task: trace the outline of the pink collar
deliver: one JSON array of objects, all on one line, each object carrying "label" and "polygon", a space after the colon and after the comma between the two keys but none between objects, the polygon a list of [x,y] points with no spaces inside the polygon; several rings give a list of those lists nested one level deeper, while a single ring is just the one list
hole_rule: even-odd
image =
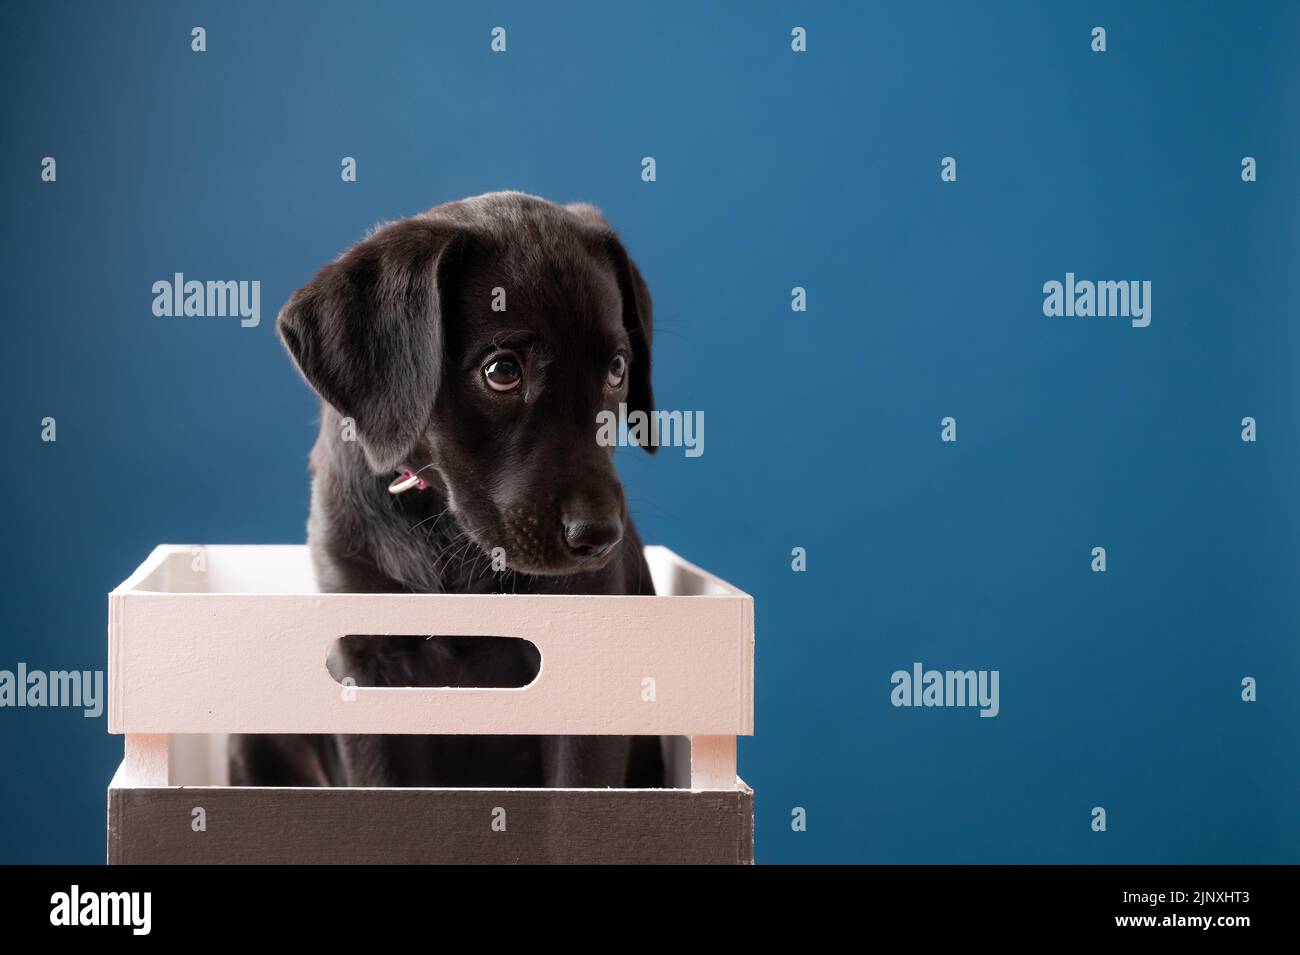
[{"label": "pink collar", "polygon": [[388,492],[393,495],[398,495],[412,488],[423,490],[428,489],[429,483],[408,468],[402,470],[401,475],[389,485]]}]

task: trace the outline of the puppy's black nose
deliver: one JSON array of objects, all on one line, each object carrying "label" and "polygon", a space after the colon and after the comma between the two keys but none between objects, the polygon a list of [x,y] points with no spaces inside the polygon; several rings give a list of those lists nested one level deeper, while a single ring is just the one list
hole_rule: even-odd
[{"label": "puppy's black nose", "polygon": [[622,521],[609,518],[582,518],[564,522],[564,537],[566,545],[573,555],[584,559],[598,557],[604,555],[621,541],[623,533]]}]

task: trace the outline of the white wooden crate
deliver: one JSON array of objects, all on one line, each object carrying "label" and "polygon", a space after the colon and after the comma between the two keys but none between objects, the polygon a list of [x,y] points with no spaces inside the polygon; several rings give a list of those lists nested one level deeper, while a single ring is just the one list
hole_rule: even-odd
[{"label": "white wooden crate", "polygon": [[[659,546],[645,548],[657,596],[326,594],[317,592],[306,546],[163,545],[109,598],[109,729],[126,737],[126,757],[110,788],[110,861],[287,861],[315,857],[312,839],[337,838],[341,820],[386,808],[354,801],[388,791],[395,805],[421,799],[428,819],[459,818],[507,792],[552,828],[565,817],[569,851],[551,830],[518,847],[520,861],[604,861],[609,841],[587,842],[569,830],[593,818],[624,827],[629,857],[657,862],[677,846],[692,860],[752,860],[752,791],[735,775],[736,736],[753,734],[753,598]],[[676,780],[690,791],[648,790],[608,790],[303,790],[225,787],[224,740],[229,733],[592,734],[688,736],[690,765],[676,768]],[[541,654],[540,673],[522,688],[341,687],[325,667],[331,643],[350,634],[515,637],[531,641]],[[237,819],[264,818],[269,806],[291,806],[299,823],[316,811],[322,831],[298,844],[291,838],[271,853],[253,851],[240,839],[175,840],[158,832],[205,789]],[[501,845],[462,841],[443,831],[437,848],[402,859],[448,861],[445,848],[499,860]],[[373,861],[394,847],[369,829],[351,834],[359,843],[354,857]],[[710,849],[709,828],[715,817],[722,828],[716,847]],[[669,836],[675,819],[694,847]],[[654,680],[653,702],[642,693],[646,678]]]}]

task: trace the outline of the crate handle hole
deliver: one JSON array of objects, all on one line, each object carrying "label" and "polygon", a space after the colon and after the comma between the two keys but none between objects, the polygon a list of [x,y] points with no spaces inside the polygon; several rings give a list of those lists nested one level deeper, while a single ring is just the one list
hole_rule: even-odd
[{"label": "crate handle hole", "polygon": [[390,635],[350,634],[334,640],[328,651],[326,665],[330,676],[341,686],[411,688],[520,689],[534,682],[541,670],[541,654],[535,644],[523,638],[496,636]]}]

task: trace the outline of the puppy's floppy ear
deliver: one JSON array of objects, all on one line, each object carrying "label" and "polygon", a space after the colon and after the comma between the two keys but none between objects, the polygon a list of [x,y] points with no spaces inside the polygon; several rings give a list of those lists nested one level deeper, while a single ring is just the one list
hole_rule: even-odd
[{"label": "puppy's floppy ear", "polygon": [[290,298],[277,317],[277,330],[303,377],[340,415],[354,419],[361,448],[375,473],[393,470],[403,463],[427,427],[441,377],[444,341],[440,275],[444,272],[458,233],[452,225],[429,218],[413,218],[385,226],[344,253]]},{"label": "puppy's floppy ear", "polygon": [[[587,225],[598,230],[601,244],[616,273],[622,304],[623,324],[631,343],[632,354],[629,369],[628,412],[641,411],[650,416],[654,411],[651,366],[653,319],[651,296],[638,268],[626,251],[621,241],[598,209],[588,204],[578,203],[565,207]],[[657,450],[656,445],[646,444],[642,448],[653,455]]]},{"label": "puppy's floppy ear", "polygon": [[[651,375],[652,331],[652,306],[650,294],[636,264],[627,254],[618,240],[614,239],[614,255],[622,260],[619,279],[620,293],[623,299],[623,323],[631,341],[632,357],[629,367],[630,377],[628,399],[629,413],[638,409],[651,416],[655,411]],[[651,455],[658,450],[655,444],[646,444],[642,447]]]}]

